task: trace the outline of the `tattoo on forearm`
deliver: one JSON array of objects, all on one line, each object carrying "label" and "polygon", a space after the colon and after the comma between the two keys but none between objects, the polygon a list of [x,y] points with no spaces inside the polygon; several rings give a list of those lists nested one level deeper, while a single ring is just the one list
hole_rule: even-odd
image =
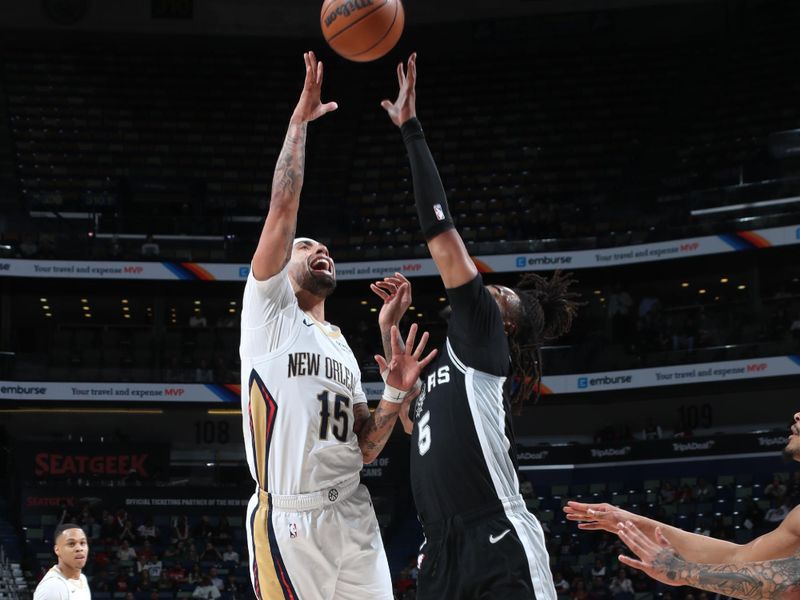
[{"label": "tattoo on forearm", "polygon": [[381,332],[381,337],[384,353],[387,363],[392,360],[391,337],[391,329]]},{"label": "tattoo on forearm", "polygon": [[397,412],[388,411],[384,409],[379,405],[365,423],[358,435],[360,441],[363,447],[370,451],[378,451],[382,450],[391,434],[394,422],[398,414]]},{"label": "tattoo on forearm", "polygon": [[294,199],[298,198],[301,189],[304,176],[306,136],[307,130],[306,124],[290,126],[280,153],[273,178],[272,191],[273,197],[277,194],[284,194]]},{"label": "tattoo on forearm", "polygon": [[666,577],[670,580],[684,582],[689,585],[708,591],[726,595],[735,598],[750,600],[800,600],[800,554],[788,558],[743,564],[700,564],[687,562],[668,550],[663,550],[654,561],[654,566],[664,570]]}]

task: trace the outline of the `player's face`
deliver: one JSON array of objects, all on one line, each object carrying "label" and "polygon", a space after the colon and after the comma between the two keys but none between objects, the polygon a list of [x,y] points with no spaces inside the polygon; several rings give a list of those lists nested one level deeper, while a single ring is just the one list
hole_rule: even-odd
[{"label": "player's face", "polygon": [[500,310],[504,323],[506,334],[511,334],[517,329],[516,321],[520,312],[521,302],[519,296],[511,289],[505,286],[499,285],[487,285],[487,289],[495,300]]},{"label": "player's face", "polygon": [[87,561],[89,550],[87,538],[83,530],[78,528],[66,529],[55,541],[55,552],[58,557],[60,562],[73,569],[83,569]]},{"label": "player's face", "polygon": [[289,275],[296,286],[318,296],[327,297],[336,288],[336,277],[335,264],[328,251],[326,246],[316,241],[305,238],[298,238],[293,246],[289,267]]},{"label": "player's face", "polygon": [[800,462],[800,411],[794,415],[794,417],[790,435],[786,446],[783,451],[785,456],[790,459]]}]

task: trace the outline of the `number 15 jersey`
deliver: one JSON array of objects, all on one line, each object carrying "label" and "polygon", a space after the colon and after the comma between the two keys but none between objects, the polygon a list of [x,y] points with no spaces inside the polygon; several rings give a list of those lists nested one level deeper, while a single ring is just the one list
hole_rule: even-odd
[{"label": "number 15 jersey", "polygon": [[240,354],[241,358],[241,395],[244,441],[250,472],[260,488],[274,494],[289,495],[319,491],[356,475],[363,466],[362,457],[353,428],[354,403],[366,403],[358,364],[344,337],[337,327],[317,321],[299,308],[286,268],[266,281],[257,281],[251,272],[247,278],[242,305]]}]

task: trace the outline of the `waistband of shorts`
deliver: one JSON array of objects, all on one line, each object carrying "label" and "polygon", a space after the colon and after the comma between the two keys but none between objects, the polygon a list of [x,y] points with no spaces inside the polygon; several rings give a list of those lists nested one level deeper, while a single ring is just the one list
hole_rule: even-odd
[{"label": "waistband of shorts", "polygon": [[442,537],[446,537],[449,531],[458,530],[463,530],[479,522],[519,510],[527,510],[524,500],[520,494],[513,496],[505,497],[475,509],[430,522],[421,521],[426,539],[438,539]]},{"label": "waistband of shorts", "polygon": [[313,510],[327,507],[343,501],[350,497],[360,485],[360,475],[356,474],[350,478],[325,489],[315,492],[291,495],[281,495],[273,494],[259,488],[259,499],[263,502],[269,502],[272,508],[278,510],[291,510],[300,511]]}]

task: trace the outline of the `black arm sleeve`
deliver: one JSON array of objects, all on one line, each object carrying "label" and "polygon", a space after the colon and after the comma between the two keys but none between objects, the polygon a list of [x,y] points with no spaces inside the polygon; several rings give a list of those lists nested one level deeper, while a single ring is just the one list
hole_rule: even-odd
[{"label": "black arm sleeve", "polygon": [[448,338],[458,358],[468,366],[493,375],[504,376],[509,373],[510,355],[508,340],[504,330],[502,316],[495,300],[484,286],[481,275],[479,273],[473,280],[461,286],[446,290],[452,311],[448,327]]},{"label": "black arm sleeve", "polygon": [[401,131],[408,154],[412,178],[415,201],[421,227],[426,241],[446,231],[455,228],[449,211],[446,195],[434,160],[426,141],[421,125],[415,117],[402,124]]}]

